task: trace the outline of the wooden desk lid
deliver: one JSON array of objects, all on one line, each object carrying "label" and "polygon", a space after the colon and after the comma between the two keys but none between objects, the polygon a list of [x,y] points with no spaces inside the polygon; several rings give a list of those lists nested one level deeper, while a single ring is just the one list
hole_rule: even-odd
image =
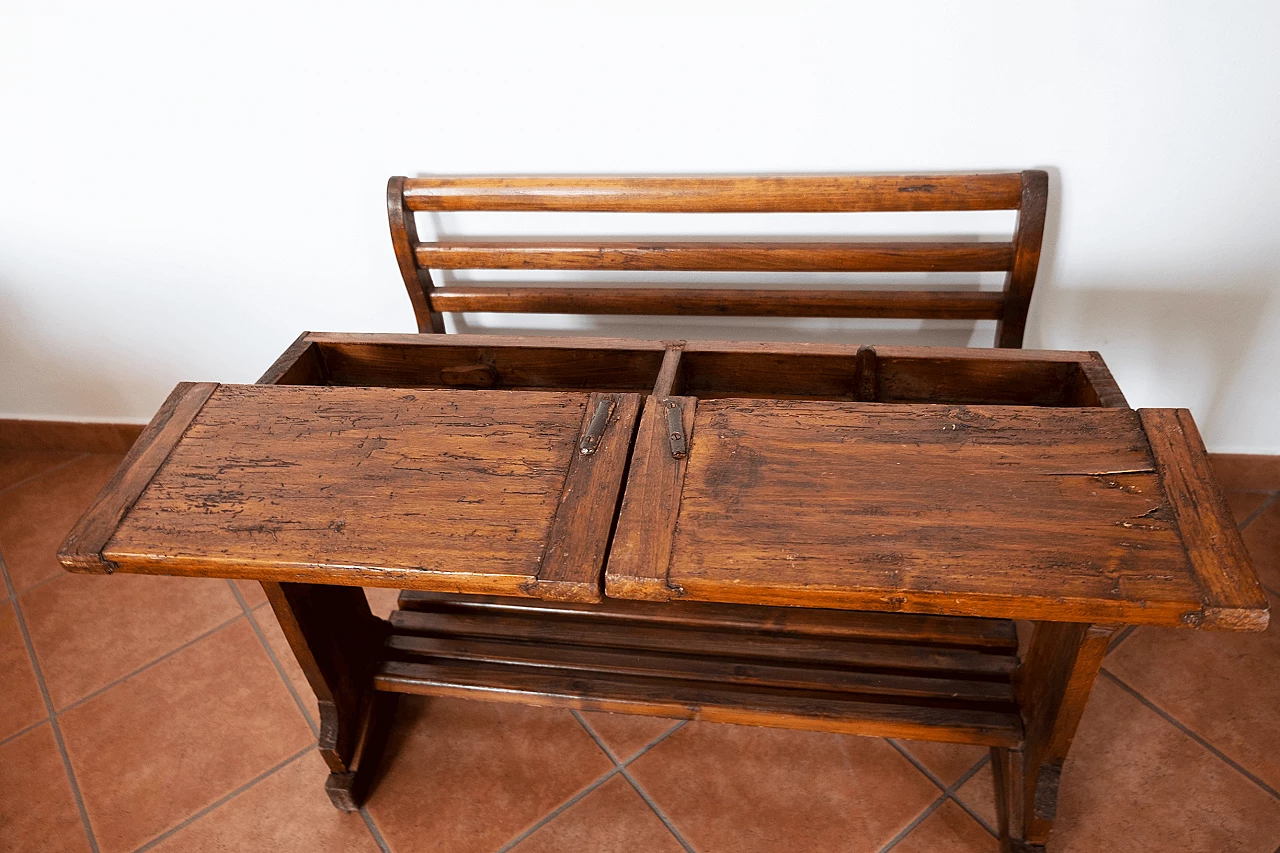
[{"label": "wooden desk lid", "polygon": [[[668,599],[939,613],[1055,620],[1260,629],[1267,624],[1267,605],[1226,505],[1216,487],[1195,426],[1186,410],[880,404],[794,401],[698,400],[686,397],[647,400],[606,576],[609,597],[655,600]],[[688,454],[672,453],[670,433],[682,429]]]},{"label": "wooden desk lid", "polygon": [[593,601],[601,597],[761,604],[1070,621],[1262,629],[1268,607],[1187,411],[647,397],[632,393],[188,384],[179,386],[63,547],[59,558],[72,570],[250,578]]},{"label": "wooden desk lid", "polygon": [[600,574],[640,400],[639,395],[577,392],[468,391],[296,386],[243,386],[186,383],[176,389],[94,505],[65,541],[59,558],[71,569],[320,582],[590,600],[600,596]]}]

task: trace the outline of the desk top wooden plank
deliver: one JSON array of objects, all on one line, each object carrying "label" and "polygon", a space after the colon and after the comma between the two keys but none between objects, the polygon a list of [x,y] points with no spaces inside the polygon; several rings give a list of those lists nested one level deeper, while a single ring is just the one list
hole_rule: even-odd
[{"label": "desk top wooden plank", "polygon": [[[1213,624],[1258,628],[1266,624],[1265,603],[1222,587],[1213,601],[1206,598],[1195,562],[1182,542],[1189,534],[1162,479],[1138,414],[1132,410],[727,400],[698,401],[667,581],[674,594],[688,600],[1161,625]],[[1226,576],[1241,573],[1239,565],[1223,563]],[[609,576],[610,590],[627,585]]]},{"label": "desk top wooden plank", "polygon": [[[102,549],[101,558],[122,571],[371,585],[515,595],[531,595],[557,513],[571,460],[580,455],[579,438],[590,395],[574,392],[406,391],[401,389],[219,385]],[[599,456],[626,454],[631,426],[610,423]],[[615,503],[619,481],[611,484]]]}]

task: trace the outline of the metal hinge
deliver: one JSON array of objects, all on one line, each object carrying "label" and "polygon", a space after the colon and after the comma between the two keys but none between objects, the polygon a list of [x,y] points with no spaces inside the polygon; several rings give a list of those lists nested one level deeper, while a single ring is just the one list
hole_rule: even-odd
[{"label": "metal hinge", "polygon": [[677,402],[672,400],[667,400],[665,404],[668,424],[670,451],[672,457],[677,459],[684,458],[687,454],[687,445],[683,427],[683,417],[681,408]]},{"label": "metal hinge", "polygon": [[602,439],[615,403],[610,399],[603,399],[598,404],[585,433],[580,442],[580,454],[585,455],[590,455],[596,452]]}]

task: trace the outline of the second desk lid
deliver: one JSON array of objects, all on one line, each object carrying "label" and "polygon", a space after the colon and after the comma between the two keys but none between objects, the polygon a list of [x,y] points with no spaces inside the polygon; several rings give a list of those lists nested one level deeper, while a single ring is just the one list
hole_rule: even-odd
[{"label": "second desk lid", "polygon": [[185,383],[179,386],[63,547],[60,557],[72,569],[339,583],[586,600],[599,599],[601,570],[640,401],[639,395],[574,392],[464,391],[292,386],[246,386]]},{"label": "second desk lid", "polygon": [[606,568],[606,594],[616,598],[669,599],[1091,621],[1257,628],[1266,625],[1267,607],[1234,525],[1216,488],[1190,414],[1182,410],[882,404],[671,397],[646,401],[614,541]]}]

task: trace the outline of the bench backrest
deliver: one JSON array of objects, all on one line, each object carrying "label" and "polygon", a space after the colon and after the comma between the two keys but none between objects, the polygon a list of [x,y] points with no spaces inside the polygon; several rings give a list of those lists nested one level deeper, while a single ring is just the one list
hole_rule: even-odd
[{"label": "bench backrest", "polygon": [[[528,177],[474,176],[391,178],[388,185],[388,214],[397,258],[421,332],[444,332],[442,312],[475,312],[995,320],[997,347],[1021,347],[1040,253],[1047,202],[1047,174],[1030,169],[1021,173],[944,175]],[[978,211],[1017,210],[1017,223],[1009,241],[938,240],[811,242],[474,240],[420,242],[413,213],[420,211],[544,211],[652,213],[796,213]],[[771,289],[698,289],[620,285],[597,287],[455,283],[440,288],[432,281],[430,270],[483,269],[794,272],[1006,272],[1002,291],[963,290]]]}]

